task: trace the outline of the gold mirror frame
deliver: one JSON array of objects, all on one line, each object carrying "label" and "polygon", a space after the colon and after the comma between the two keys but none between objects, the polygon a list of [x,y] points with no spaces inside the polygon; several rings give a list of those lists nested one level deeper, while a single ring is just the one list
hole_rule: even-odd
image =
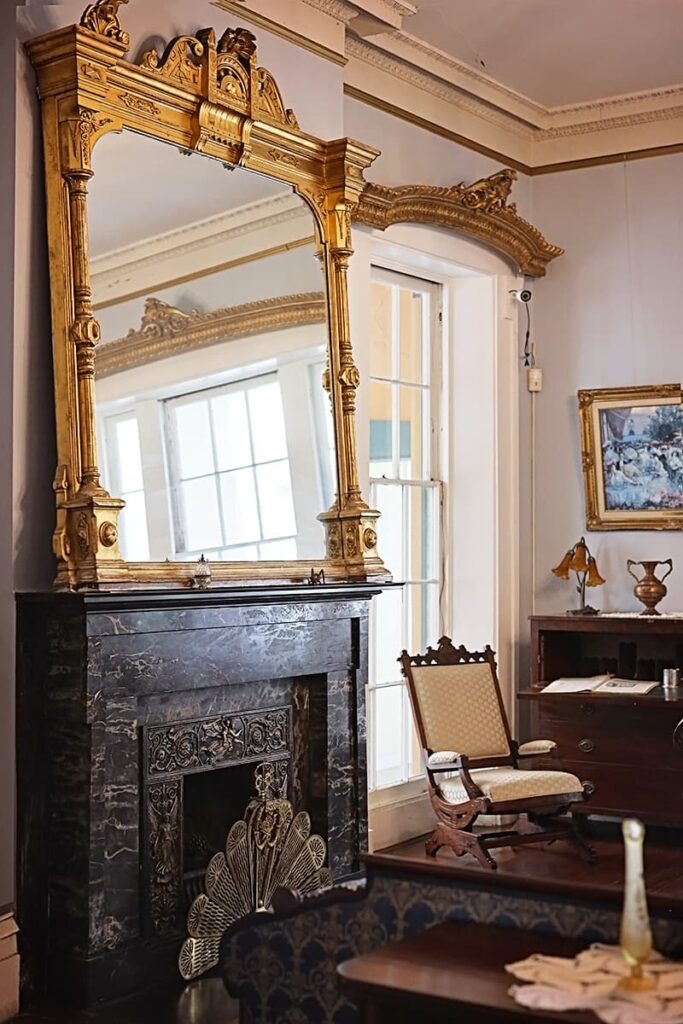
[{"label": "gold mirror frame", "polygon": [[355,408],[359,374],[354,362],[349,330],[347,271],[351,253],[351,216],[366,185],[362,174],[378,155],[377,149],[345,138],[327,142],[301,132],[293,112],[285,108],[275,78],[258,64],[255,39],[245,28],[228,29],[218,41],[213,28],[173,39],[161,55],[150,49],[136,65],[124,60],[130,42],[119,21],[119,7],[129,0],[98,0],[87,8],[79,23],[31,40],[26,46],[36,72],[42,106],[49,239],[58,468],[54,484],[58,517],[52,545],[58,562],[56,586],[72,588],[154,585],[185,586],[200,583],[195,565],[185,562],[127,562],[122,559],[118,541],[118,518],[125,502],[109,494],[101,484],[97,452],[95,414],[95,361],[100,332],[91,297],[87,196],[93,146],[106,134],[127,129],[255,171],[288,184],[307,203],[315,219],[318,249],[327,286],[328,364],[324,383],[331,396],[336,443],[337,499],[330,510],[318,516],[325,530],[326,558],[318,562],[212,562],[211,579],[217,582],[246,580],[301,581],[323,568],[326,580],[366,580],[388,576],[377,550],[377,513],[361,497],[356,453]]}]

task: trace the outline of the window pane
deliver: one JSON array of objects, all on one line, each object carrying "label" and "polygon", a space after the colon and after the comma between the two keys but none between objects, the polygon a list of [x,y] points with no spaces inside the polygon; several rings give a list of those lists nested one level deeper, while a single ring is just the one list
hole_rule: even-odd
[{"label": "window pane", "polygon": [[428,410],[427,393],[420,388],[400,387],[400,425],[399,432],[400,454],[400,476],[404,479],[429,479],[429,466],[427,442]]},{"label": "window pane", "polygon": [[403,597],[401,588],[394,590],[385,590],[373,600],[372,609],[373,634],[375,638],[373,663],[371,667],[371,684],[383,683],[401,679],[400,668],[397,660],[401,652],[407,645],[407,639],[404,635],[403,624]]},{"label": "window pane", "polygon": [[392,411],[392,385],[387,383],[370,381],[370,473],[371,477],[393,476],[393,447],[392,438],[393,434]]},{"label": "window pane", "polygon": [[250,389],[248,393],[250,420],[255,462],[261,462],[286,458],[288,454],[287,449],[285,424],[279,383],[275,382]]},{"label": "window pane", "polygon": [[120,516],[120,546],[124,559],[132,561],[144,561],[149,559],[149,545],[145,503],[143,491],[135,493],[121,495],[127,503]]},{"label": "window pane", "polygon": [[172,406],[175,420],[175,435],[179,473],[181,480],[205,475],[214,471],[214,467],[208,405],[207,400],[198,400]]},{"label": "window pane", "polygon": [[405,578],[404,551],[403,490],[402,486],[376,484],[373,488],[372,505],[380,511],[382,517],[380,538],[382,559],[390,569],[395,579],[399,582]]},{"label": "window pane", "polygon": [[265,560],[291,560],[297,558],[296,541],[294,537],[284,539],[266,542],[260,545],[260,557]]},{"label": "window pane", "polygon": [[267,539],[296,534],[296,526],[288,461],[284,460],[280,462],[270,463],[256,467],[256,472],[263,538]]},{"label": "window pane", "polygon": [[184,539],[183,549],[201,551],[221,545],[223,541],[215,481],[213,477],[180,482],[180,493]]},{"label": "window pane", "polygon": [[238,546],[222,550],[220,556],[222,560],[241,561],[255,561],[259,559],[259,551],[257,545],[246,545],[242,546]]},{"label": "window pane", "polygon": [[252,468],[246,468],[223,474],[219,477],[225,527],[225,542],[230,545],[259,540],[261,535],[259,523],[254,477]]},{"label": "window pane", "polygon": [[414,580],[437,579],[439,571],[438,563],[439,525],[439,490],[435,487],[416,486],[408,488],[409,520],[405,533],[409,547],[409,577]]},{"label": "window pane", "polygon": [[122,493],[143,489],[143,481],[138,423],[136,417],[115,420],[117,472],[118,484],[117,488]]},{"label": "window pane", "polygon": [[429,300],[427,295],[404,288],[400,292],[400,325],[399,332],[400,362],[399,378],[404,380],[423,384],[426,380],[425,373],[426,354],[428,346],[428,338],[423,338],[423,311]]},{"label": "window pane", "polygon": [[392,376],[392,294],[394,289],[389,285],[373,281],[372,287],[370,330],[370,376],[388,378]]},{"label": "window pane", "polygon": [[232,391],[211,400],[211,408],[213,419],[217,466],[218,470],[225,471],[252,464],[245,394],[241,391]]},{"label": "window pane", "polygon": [[404,780],[404,723],[405,719],[404,688],[402,683],[395,686],[381,688],[373,691],[374,705],[372,718],[373,722],[373,742],[375,769],[375,782],[378,787],[394,785]]},{"label": "window pane", "polygon": [[406,587],[405,598],[408,606],[409,632],[408,644],[411,653],[425,650],[428,645],[435,646],[438,638],[438,584],[411,584]]}]

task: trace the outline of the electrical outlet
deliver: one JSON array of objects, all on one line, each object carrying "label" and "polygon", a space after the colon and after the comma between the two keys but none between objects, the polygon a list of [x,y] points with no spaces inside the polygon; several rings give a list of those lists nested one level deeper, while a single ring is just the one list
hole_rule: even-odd
[{"label": "electrical outlet", "polygon": [[530,393],[538,393],[542,391],[543,383],[543,373],[542,369],[535,367],[531,367],[527,369],[527,388]]}]

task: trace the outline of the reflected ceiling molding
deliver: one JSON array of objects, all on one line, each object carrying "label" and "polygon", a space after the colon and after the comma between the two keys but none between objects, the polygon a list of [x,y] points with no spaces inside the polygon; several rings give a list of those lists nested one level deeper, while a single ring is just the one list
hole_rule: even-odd
[{"label": "reflected ceiling molding", "polygon": [[565,253],[562,248],[548,242],[541,232],[518,214],[514,203],[508,203],[510,192],[517,175],[515,169],[507,168],[469,185],[463,182],[451,187],[420,185],[389,187],[370,183],[363,192],[354,216],[357,223],[382,230],[397,223],[422,223],[454,230],[464,236],[486,244],[511,260],[522,274],[532,277],[544,276],[549,262]]},{"label": "reflected ceiling molding", "polygon": [[151,362],[221,342],[262,334],[283,329],[324,323],[327,309],[324,292],[313,292],[287,295],[203,313],[196,310],[184,311],[155,297],[147,297],[140,328],[131,330],[126,337],[99,345],[96,366],[96,377],[101,378]]},{"label": "reflected ceiling molding", "polygon": [[158,267],[160,263],[182,258],[195,257],[212,246],[228,247],[234,240],[263,231],[271,231],[277,225],[292,224],[293,237],[300,237],[296,223],[302,221],[310,231],[311,218],[307,207],[297,195],[288,190],[279,195],[267,197],[179,227],[91,257],[91,271],[94,292],[99,292],[122,271],[131,276],[139,273],[149,267]]}]

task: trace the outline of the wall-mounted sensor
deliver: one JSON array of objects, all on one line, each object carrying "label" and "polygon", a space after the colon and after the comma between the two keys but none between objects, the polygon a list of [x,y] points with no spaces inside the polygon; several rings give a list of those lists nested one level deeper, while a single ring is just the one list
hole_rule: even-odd
[{"label": "wall-mounted sensor", "polygon": [[528,289],[524,289],[522,290],[511,290],[510,294],[515,300],[525,304],[531,300],[532,296],[532,292]]}]

